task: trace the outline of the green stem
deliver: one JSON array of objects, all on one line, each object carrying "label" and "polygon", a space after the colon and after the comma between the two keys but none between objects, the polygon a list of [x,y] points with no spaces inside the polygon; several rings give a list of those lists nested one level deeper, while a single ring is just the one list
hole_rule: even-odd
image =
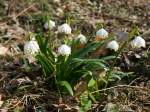
[{"label": "green stem", "polygon": [[124,43],[120,49],[118,53],[116,53],[114,61],[108,73],[108,79],[110,75],[113,70],[116,63],[118,57],[124,49],[126,46],[128,42],[127,40],[125,43],[124,41]]},{"label": "green stem", "polygon": [[54,75],[55,81],[57,88],[60,99],[62,99],[61,92],[59,88],[59,82],[57,80],[56,75]]},{"label": "green stem", "polygon": [[105,89],[107,87],[109,78],[110,78],[110,75],[114,69],[114,67],[116,63],[118,57],[127,45],[127,44],[131,39],[131,38],[135,33],[136,31],[137,33],[136,29],[132,29],[134,30],[130,32],[132,33],[129,34],[129,37],[127,41],[125,41],[119,50],[118,53],[116,53],[114,61],[111,67],[110,68],[110,69],[107,75],[107,82],[105,86]]}]

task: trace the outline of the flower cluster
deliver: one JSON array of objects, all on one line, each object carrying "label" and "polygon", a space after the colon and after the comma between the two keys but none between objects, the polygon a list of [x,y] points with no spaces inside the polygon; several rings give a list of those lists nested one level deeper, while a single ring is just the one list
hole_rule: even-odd
[{"label": "flower cluster", "polygon": [[[145,47],[146,46],[145,41],[141,36],[138,36],[134,38],[131,42],[131,47],[134,48],[138,48]],[[99,41],[107,38],[108,36],[108,32],[104,29],[103,28],[99,29],[96,33],[96,40]],[[116,40],[118,39],[110,41],[107,45],[107,48],[112,50],[117,51],[119,48],[119,44]],[[121,37],[120,40],[122,38],[123,41],[124,39],[124,37]]]},{"label": "flower cluster", "polygon": [[[145,47],[145,41],[142,37],[138,36],[136,37],[131,42],[131,46],[134,48],[138,48]],[[95,40],[98,41],[103,40],[107,38],[109,34],[104,28],[99,29],[96,33],[96,37]],[[58,32],[61,33],[67,34],[71,34],[72,30],[70,26],[66,23],[62,24],[62,25],[58,27]],[[107,48],[112,50],[117,51],[119,49],[119,45],[117,41],[115,40],[113,40],[107,44]],[[50,20],[44,24],[44,28],[47,29],[54,29],[52,28],[56,27],[55,22],[51,20]],[[80,40],[78,41],[82,44],[85,44],[87,42],[86,38],[83,34],[79,34],[75,39],[76,40]]]},{"label": "flower cluster", "polygon": [[[109,33],[103,28],[99,29],[96,33],[96,40],[99,41],[107,38]],[[111,50],[117,51],[119,49],[119,45],[117,41],[115,40],[113,40],[109,42],[106,47],[107,48]]]},{"label": "flower cluster", "polygon": [[[24,53],[27,54],[35,55],[35,54],[40,51],[38,50],[40,49],[38,44],[36,40],[34,39],[36,38],[32,38],[32,40],[25,43],[24,48]],[[134,38],[131,42],[131,46],[134,48],[139,48],[147,46],[145,44],[145,40],[140,36],[138,36]],[[109,33],[103,28],[99,29],[96,33],[96,35],[95,40],[97,41],[101,41],[105,39],[109,36]],[[71,54],[71,47],[65,44],[61,45],[58,49],[58,55],[67,56]],[[71,34],[72,29],[71,28],[69,25],[70,24],[65,23],[63,24],[62,25],[58,27],[58,32],[61,33],[67,34]],[[118,44],[117,39],[113,40],[107,43],[106,49],[107,48],[111,50],[118,51],[119,47],[119,42]],[[79,41],[81,45],[83,45],[87,43],[87,39],[86,38],[83,34],[79,34],[78,36],[74,38],[75,41]],[[54,21],[50,20],[48,21],[44,24],[44,28],[46,29],[50,29],[50,30],[54,28],[55,26],[56,28],[56,25]]]},{"label": "flower cluster", "polygon": [[[63,24],[62,25],[58,27],[58,32],[61,33],[67,34],[71,34],[72,29],[71,28],[69,25],[70,24],[65,23]],[[45,21],[44,27],[46,30],[50,29],[51,30],[56,27],[56,25],[55,21],[50,20],[46,22]]]}]

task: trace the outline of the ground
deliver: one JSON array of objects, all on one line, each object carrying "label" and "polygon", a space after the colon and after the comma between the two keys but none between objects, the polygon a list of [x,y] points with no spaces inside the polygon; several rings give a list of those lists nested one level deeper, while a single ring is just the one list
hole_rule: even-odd
[{"label": "ground", "polygon": [[[58,94],[50,88],[45,87],[44,83],[42,79],[42,73],[40,67],[37,65],[32,64],[33,70],[23,69],[25,68],[20,61],[20,57],[22,56],[23,46],[24,42],[27,40],[27,36],[31,31],[35,33],[38,29],[37,27],[39,23],[40,18],[44,15],[43,11],[46,10],[53,20],[55,20],[58,25],[65,22],[69,14],[72,20],[71,28],[72,27],[74,32],[79,28],[83,34],[90,36],[96,31],[96,27],[99,23],[103,24],[105,28],[107,28],[109,32],[131,31],[134,26],[138,26],[140,30],[140,34],[146,41],[146,48],[141,49],[136,51],[132,51],[124,52],[117,64],[119,68],[123,71],[128,72],[134,72],[134,75],[128,79],[124,79],[114,86],[100,91],[103,95],[103,97],[99,103],[94,103],[91,111],[96,112],[102,111],[106,107],[108,112],[112,112],[111,109],[117,107],[117,105],[121,105],[122,111],[128,111],[133,110],[136,112],[149,112],[150,110],[150,42],[150,0],[82,0],[41,0],[37,1],[33,0],[0,0],[0,39],[1,45],[5,45],[5,49],[1,49],[7,52],[8,55],[1,57],[0,62],[0,103],[1,111],[4,112],[10,111],[17,112],[36,112],[34,111],[43,112],[54,112],[60,110],[60,111],[73,112],[78,110],[79,106],[78,98],[67,96],[67,95],[60,99]],[[127,86],[121,86],[125,84]],[[1,103],[3,104],[1,107]]]}]

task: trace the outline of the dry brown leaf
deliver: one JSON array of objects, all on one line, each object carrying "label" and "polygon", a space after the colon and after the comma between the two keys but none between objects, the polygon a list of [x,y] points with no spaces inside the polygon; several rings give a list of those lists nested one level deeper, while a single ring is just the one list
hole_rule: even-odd
[{"label": "dry brown leaf", "polygon": [[0,93],[0,107],[3,105],[2,96]]},{"label": "dry brown leaf", "polygon": [[74,88],[76,96],[78,97],[79,96],[87,90],[87,82],[85,81],[80,81]]},{"label": "dry brown leaf", "polygon": [[3,101],[0,101],[0,108],[3,104]]},{"label": "dry brown leaf", "polygon": [[8,110],[6,109],[1,109],[1,112],[8,112]]},{"label": "dry brown leaf", "polygon": [[7,54],[8,50],[8,48],[1,45],[0,46],[0,55],[4,56],[5,55]]}]

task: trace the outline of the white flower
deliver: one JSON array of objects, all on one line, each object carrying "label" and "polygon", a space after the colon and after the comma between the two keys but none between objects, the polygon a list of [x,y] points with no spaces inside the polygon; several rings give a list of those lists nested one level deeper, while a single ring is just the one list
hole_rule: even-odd
[{"label": "white flower", "polygon": [[146,46],[145,41],[141,36],[138,36],[131,41],[131,46],[134,48],[138,48],[145,47]]},{"label": "white flower", "polygon": [[58,48],[58,54],[60,55],[64,55],[62,56],[66,55],[70,55],[71,53],[71,48],[67,45],[64,44],[62,45]]},{"label": "white flower", "polygon": [[71,34],[71,27],[66,23],[62,25],[58,28],[58,32],[60,33]]},{"label": "white flower", "polygon": [[75,40],[79,40],[81,44],[85,44],[87,42],[86,38],[83,34],[79,34],[75,39]]},{"label": "white flower", "polygon": [[119,48],[119,44],[114,40],[112,41],[107,44],[107,48],[111,49],[112,50],[117,51]]},{"label": "white flower", "polygon": [[27,54],[35,55],[39,50],[39,46],[36,40],[33,38],[32,40],[25,43],[24,48],[24,53]]},{"label": "white flower", "polygon": [[108,37],[108,32],[104,29],[103,28],[99,29],[96,33],[96,36],[100,38],[104,39]]},{"label": "white flower", "polygon": [[44,28],[47,29],[53,29],[55,26],[55,22],[51,20],[48,21],[44,24]]}]

